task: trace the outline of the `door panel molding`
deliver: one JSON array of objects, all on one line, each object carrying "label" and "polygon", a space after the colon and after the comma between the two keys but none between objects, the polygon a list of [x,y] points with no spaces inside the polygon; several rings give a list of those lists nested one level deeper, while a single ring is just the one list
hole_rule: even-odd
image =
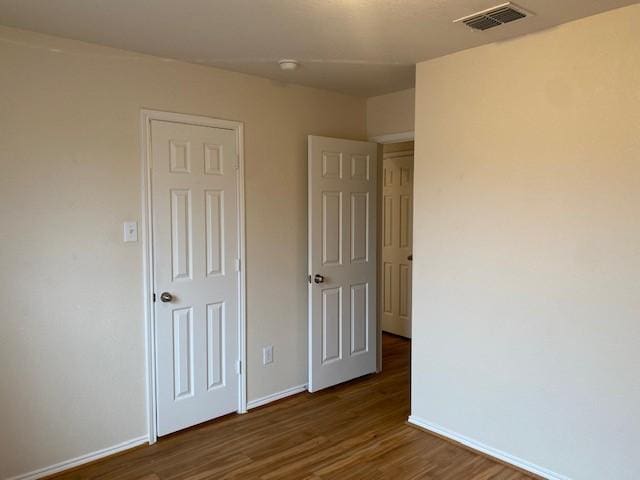
[{"label": "door panel molding", "polygon": [[[143,285],[145,337],[146,383],[148,443],[153,445],[157,440],[156,353],[155,344],[156,332],[153,296],[154,292],[154,265],[152,213],[153,209],[151,186],[151,122],[155,120],[191,125],[227,129],[234,132],[237,152],[236,174],[237,182],[238,252],[239,264],[237,292],[238,296],[238,355],[240,359],[238,385],[238,413],[247,413],[246,354],[246,262],[244,168],[244,127],[243,122],[219,119],[209,117],[146,109],[141,109],[140,116],[141,196],[142,196],[141,229],[141,244],[143,251]],[[190,146],[176,144],[171,156],[171,169],[176,173],[180,171],[187,172],[191,169],[190,160]],[[222,174],[222,164],[223,152],[218,145],[208,145],[204,153],[207,160],[206,174],[218,175]],[[217,375],[212,372],[210,388],[216,388]],[[229,168],[228,162],[225,168]]]}]

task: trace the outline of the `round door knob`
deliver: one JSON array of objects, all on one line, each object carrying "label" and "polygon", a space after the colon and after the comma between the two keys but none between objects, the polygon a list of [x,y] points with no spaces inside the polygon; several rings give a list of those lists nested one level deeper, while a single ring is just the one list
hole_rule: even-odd
[{"label": "round door knob", "polygon": [[319,274],[315,274],[314,278],[314,282],[317,284],[323,283],[324,281],[324,276],[323,276]]},{"label": "round door knob", "polygon": [[173,300],[173,295],[168,292],[162,292],[160,296],[160,300],[165,303],[170,302]]},{"label": "round door knob", "polygon": [[411,254],[409,255],[408,255],[407,259],[408,261],[412,261],[413,259],[413,255]]}]

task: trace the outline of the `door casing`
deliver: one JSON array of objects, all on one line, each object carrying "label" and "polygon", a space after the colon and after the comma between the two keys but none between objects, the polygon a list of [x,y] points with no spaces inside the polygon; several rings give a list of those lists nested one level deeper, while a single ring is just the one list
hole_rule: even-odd
[{"label": "door casing", "polygon": [[153,445],[157,440],[156,370],[155,349],[155,316],[153,303],[154,265],[152,212],[151,179],[150,171],[151,161],[151,120],[157,120],[194,125],[229,129],[234,131],[236,138],[239,167],[238,172],[238,250],[240,261],[240,269],[238,283],[238,350],[240,362],[238,397],[238,413],[247,413],[246,356],[246,262],[244,182],[244,146],[243,134],[244,126],[242,122],[218,119],[209,117],[145,109],[141,109],[140,118],[141,173],[142,185],[141,241],[143,252],[143,287],[145,330],[146,386],[148,442]]}]

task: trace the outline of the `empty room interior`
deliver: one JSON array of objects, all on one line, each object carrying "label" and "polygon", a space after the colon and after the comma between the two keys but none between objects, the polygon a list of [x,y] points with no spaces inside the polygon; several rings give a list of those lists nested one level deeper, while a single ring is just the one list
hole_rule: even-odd
[{"label": "empty room interior", "polygon": [[0,479],[201,480],[213,479],[306,480],[639,480],[640,474],[640,3],[627,0],[173,0],[0,0],[0,299]]}]

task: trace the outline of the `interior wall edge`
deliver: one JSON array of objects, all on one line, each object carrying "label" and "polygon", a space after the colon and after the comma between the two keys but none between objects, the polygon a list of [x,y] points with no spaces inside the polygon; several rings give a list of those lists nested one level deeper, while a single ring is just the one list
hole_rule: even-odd
[{"label": "interior wall edge", "polygon": [[300,385],[294,386],[275,393],[251,400],[247,404],[247,411],[273,402],[302,392],[306,391],[308,386],[306,383]]},{"label": "interior wall edge", "polygon": [[408,418],[408,423],[419,428],[446,438],[489,456],[541,477],[548,480],[571,480],[570,477],[552,471],[548,469],[513,455],[509,453],[487,445],[483,443],[416,416],[412,415]]},{"label": "interior wall edge", "polygon": [[128,440],[115,445],[92,452],[70,459],[23,474],[8,478],[7,480],[34,480],[56,474],[112,455],[123,452],[142,445],[148,443],[149,437],[146,435]]}]

